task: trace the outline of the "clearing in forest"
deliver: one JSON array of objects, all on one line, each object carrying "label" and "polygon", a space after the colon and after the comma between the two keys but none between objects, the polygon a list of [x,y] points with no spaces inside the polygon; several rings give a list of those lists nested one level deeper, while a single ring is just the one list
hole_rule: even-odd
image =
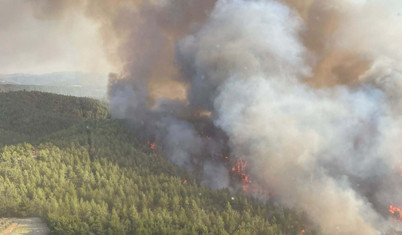
[{"label": "clearing in forest", "polygon": [[0,235],[18,235],[22,234],[31,235],[39,235],[48,234],[49,230],[43,221],[39,218],[34,217],[32,218],[25,218],[21,219],[15,218],[0,218]]}]

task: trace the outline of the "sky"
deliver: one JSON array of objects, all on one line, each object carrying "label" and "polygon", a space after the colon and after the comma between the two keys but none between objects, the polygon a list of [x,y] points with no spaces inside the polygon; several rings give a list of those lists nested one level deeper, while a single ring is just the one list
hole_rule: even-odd
[{"label": "sky", "polygon": [[[99,34],[98,26],[93,22],[78,11],[68,15],[57,15],[57,11],[53,18],[44,19],[40,18],[32,5],[25,0],[0,0],[0,74],[26,73],[33,74],[39,74],[66,71],[76,71],[107,74],[113,70],[107,60],[103,50],[102,39]],[[36,1],[31,1],[34,5]]]}]

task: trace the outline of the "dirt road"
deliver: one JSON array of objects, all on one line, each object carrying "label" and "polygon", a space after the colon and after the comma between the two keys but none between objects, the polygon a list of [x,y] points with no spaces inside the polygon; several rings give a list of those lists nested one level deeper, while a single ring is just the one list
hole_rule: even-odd
[{"label": "dirt road", "polygon": [[15,218],[0,218],[0,235],[23,235],[21,234],[28,235],[41,235],[48,234],[49,230],[44,222],[39,218],[25,218],[21,219]]}]

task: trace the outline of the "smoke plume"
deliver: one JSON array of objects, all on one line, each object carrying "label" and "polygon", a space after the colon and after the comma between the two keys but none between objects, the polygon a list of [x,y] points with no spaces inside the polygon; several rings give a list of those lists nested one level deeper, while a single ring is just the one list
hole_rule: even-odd
[{"label": "smoke plume", "polygon": [[[127,119],[141,139],[157,143],[159,150],[176,164],[185,167],[201,177],[203,183],[215,188],[235,187],[229,173],[228,158],[247,161],[247,173],[266,195],[271,194],[284,206],[304,211],[320,228],[323,234],[380,234],[395,225],[387,210],[392,203],[402,207],[400,166],[402,162],[401,128],[402,52],[398,43],[402,40],[402,2],[395,0],[306,0],[216,0],[102,1],[89,0],[81,6],[88,17],[98,23],[109,58],[120,70],[111,76],[109,93],[111,110],[114,117]],[[64,3],[50,6],[63,7]]]}]

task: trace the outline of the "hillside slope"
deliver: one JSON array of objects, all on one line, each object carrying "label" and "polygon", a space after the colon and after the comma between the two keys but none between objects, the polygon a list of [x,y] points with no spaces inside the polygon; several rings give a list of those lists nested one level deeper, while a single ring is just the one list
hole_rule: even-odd
[{"label": "hillside slope", "polygon": [[10,144],[17,143],[21,141],[27,141],[36,140],[50,133],[67,128],[73,125],[89,119],[105,119],[108,114],[107,107],[98,100],[87,98],[81,98],[44,93],[33,91],[29,92],[23,91],[0,93],[0,144]]},{"label": "hillside slope", "polygon": [[[162,156],[154,153],[136,139],[134,135],[126,130],[120,121],[107,119],[106,109],[99,103],[90,100],[32,92],[10,93],[1,97],[0,121],[2,129],[18,134],[33,141],[29,143],[5,146],[0,149],[0,217],[24,217],[39,216],[45,221],[53,234],[297,234],[306,229],[303,217],[289,210],[227,190],[214,191],[202,186],[185,171],[171,164]],[[14,107],[15,106],[30,108],[28,112]]]}]

